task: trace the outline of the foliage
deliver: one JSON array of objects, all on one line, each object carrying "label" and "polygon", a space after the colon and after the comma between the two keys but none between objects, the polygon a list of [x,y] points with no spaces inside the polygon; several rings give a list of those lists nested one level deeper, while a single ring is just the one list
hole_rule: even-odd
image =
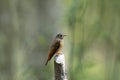
[{"label": "foliage", "polygon": [[67,75],[69,80],[120,80],[120,49],[119,51],[120,45],[119,43],[120,39],[120,1],[118,0],[63,0],[59,1],[53,0],[1,0],[0,3],[0,80],[54,80],[53,61],[51,60],[47,67],[44,66],[47,57],[47,53],[51,44],[51,42],[55,35],[60,32],[64,33],[68,35],[65,39],[64,54],[65,52]]}]

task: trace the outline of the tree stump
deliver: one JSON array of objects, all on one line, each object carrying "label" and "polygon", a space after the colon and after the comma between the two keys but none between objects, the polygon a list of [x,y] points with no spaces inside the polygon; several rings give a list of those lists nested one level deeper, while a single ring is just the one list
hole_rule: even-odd
[{"label": "tree stump", "polygon": [[65,61],[64,54],[62,53],[58,53],[60,54],[55,55],[54,60],[54,66],[55,76],[55,80],[67,80],[67,77],[65,71]]}]

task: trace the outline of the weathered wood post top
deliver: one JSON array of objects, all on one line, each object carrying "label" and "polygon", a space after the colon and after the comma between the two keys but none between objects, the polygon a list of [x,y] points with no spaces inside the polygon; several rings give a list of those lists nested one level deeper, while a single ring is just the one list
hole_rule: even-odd
[{"label": "weathered wood post top", "polygon": [[65,70],[65,61],[64,54],[62,52],[54,56],[54,66],[55,76],[55,80],[67,80],[67,78]]}]

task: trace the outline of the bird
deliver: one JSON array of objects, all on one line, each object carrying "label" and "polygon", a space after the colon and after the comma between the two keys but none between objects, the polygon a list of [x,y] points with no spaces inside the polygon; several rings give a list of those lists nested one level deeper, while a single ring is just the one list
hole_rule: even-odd
[{"label": "bird", "polygon": [[59,54],[59,50],[60,52],[64,44],[63,38],[66,36],[68,36],[60,33],[56,35],[55,39],[54,39],[50,48],[48,52],[48,56],[47,60],[45,64],[46,67],[48,63],[48,61],[50,61],[52,57],[56,54]]}]

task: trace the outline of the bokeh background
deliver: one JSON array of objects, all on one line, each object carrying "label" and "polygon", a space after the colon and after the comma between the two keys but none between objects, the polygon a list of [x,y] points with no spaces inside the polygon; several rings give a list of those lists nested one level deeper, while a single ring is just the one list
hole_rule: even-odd
[{"label": "bokeh background", "polygon": [[54,80],[53,58],[49,63],[47,67],[45,67],[45,62],[47,58],[47,53],[51,44],[52,40],[57,33],[63,33],[69,35],[64,39],[65,41],[64,51],[66,62],[66,68],[68,80],[120,80],[120,0],[0,0],[0,80]]}]

